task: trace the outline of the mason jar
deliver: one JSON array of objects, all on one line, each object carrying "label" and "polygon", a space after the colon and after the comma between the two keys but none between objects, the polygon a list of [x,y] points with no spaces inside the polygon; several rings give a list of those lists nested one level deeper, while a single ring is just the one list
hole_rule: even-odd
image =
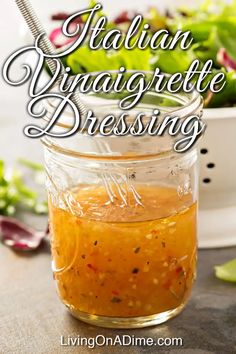
[{"label": "mason jar", "polygon": [[[49,207],[52,259],[52,267],[60,298],[73,316],[85,322],[99,326],[117,328],[133,328],[149,326],[162,323],[180,313],[188,301],[196,275],[197,240],[198,178],[198,152],[196,146],[182,154],[173,151],[173,140],[167,133],[164,137],[136,136],[90,136],[79,133],[65,139],[61,139],[47,136],[43,138]],[[182,119],[191,114],[199,114],[202,108],[202,102],[197,93],[166,94],[167,99],[163,99],[163,95],[149,92],[135,108],[135,114],[139,111],[145,111],[147,115],[157,107],[161,111],[179,115]],[[108,95],[100,97],[93,95],[81,95],[81,100],[93,110],[95,115],[99,117],[109,112],[118,113],[118,101]],[[71,113],[64,111],[64,117],[68,118]],[[54,103],[50,101],[47,108],[53,107]],[[132,120],[133,109],[129,114]]]}]

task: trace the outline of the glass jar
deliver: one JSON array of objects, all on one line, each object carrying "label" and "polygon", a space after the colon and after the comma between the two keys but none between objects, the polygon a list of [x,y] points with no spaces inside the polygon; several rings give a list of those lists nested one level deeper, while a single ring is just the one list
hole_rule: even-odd
[{"label": "glass jar", "polygon": [[[168,136],[161,138],[145,136],[141,137],[89,136],[78,134],[66,139],[47,137],[43,139],[49,201],[52,259],[52,266],[60,298],[72,314],[79,319],[92,324],[105,327],[124,328],[144,327],[164,322],[176,315],[182,310],[189,298],[196,274],[197,236],[198,168],[198,153],[196,147],[184,154],[174,153]],[[183,111],[183,117],[188,114],[198,113],[201,109],[201,99],[195,92],[184,96],[168,94],[169,100],[179,98],[179,108],[174,105],[169,109],[162,101],[162,108],[173,113]],[[98,115],[102,112],[115,112],[114,100],[104,98],[95,99],[94,110]],[[146,111],[153,110],[152,98],[148,92],[148,105],[144,106]],[[89,96],[90,108],[93,103],[93,96]],[[134,109],[139,110],[141,105]]]}]

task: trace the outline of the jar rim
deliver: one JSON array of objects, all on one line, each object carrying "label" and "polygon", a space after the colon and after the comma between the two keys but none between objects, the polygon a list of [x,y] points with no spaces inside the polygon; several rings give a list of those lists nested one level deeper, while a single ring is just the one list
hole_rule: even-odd
[{"label": "jar rim", "polygon": [[54,153],[59,154],[73,158],[82,159],[99,162],[110,163],[112,164],[116,162],[125,163],[129,163],[133,162],[133,163],[142,161],[145,162],[151,161],[160,160],[173,157],[177,159],[183,157],[192,153],[198,149],[198,142],[192,147],[187,151],[183,153],[178,153],[172,149],[151,154],[122,155],[106,155],[91,153],[84,153],[73,150],[68,149],[53,143],[53,142],[46,137],[40,139],[45,148]]}]

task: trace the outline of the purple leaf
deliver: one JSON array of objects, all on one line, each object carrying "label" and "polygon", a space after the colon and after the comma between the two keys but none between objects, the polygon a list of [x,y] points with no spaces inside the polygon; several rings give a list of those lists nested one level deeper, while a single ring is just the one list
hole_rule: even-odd
[{"label": "purple leaf", "polygon": [[225,66],[228,71],[235,70],[236,70],[236,61],[231,58],[228,54],[225,48],[221,48],[218,52],[217,57],[218,62],[222,65]]},{"label": "purple leaf", "polygon": [[[63,34],[62,29],[61,27],[60,27],[53,29],[49,36],[50,41],[53,43],[56,48],[60,48],[74,42],[78,37],[79,36],[68,37]],[[73,32],[75,31],[77,27],[76,23],[74,23],[72,22],[69,27],[70,31]]]},{"label": "purple leaf", "polygon": [[21,222],[14,218],[7,217],[3,216],[0,216],[0,238],[2,242],[9,247],[19,251],[31,251],[37,249],[40,245],[45,237],[46,237],[48,233],[48,227],[46,231],[37,231],[33,229]]},{"label": "purple leaf", "polygon": [[130,11],[124,11],[122,12],[115,18],[114,23],[116,24],[120,24],[127,23],[131,22],[133,18],[137,15],[137,13]]}]

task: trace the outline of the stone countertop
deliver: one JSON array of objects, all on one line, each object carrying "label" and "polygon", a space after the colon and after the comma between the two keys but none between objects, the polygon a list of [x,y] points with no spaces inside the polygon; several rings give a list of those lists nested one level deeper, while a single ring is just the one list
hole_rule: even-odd
[{"label": "stone countertop", "polygon": [[[35,253],[21,255],[0,244],[0,290],[0,353],[35,354],[39,353],[50,354],[68,353],[77,352],[82,354],[91,352],[88,347],[64,347],[60,345],[60,336],[82,337],[93,338],[98,334],[110,337],[127,334],[139,337],[151,337],[155,340],[160,337],[183,338],[183,347],[152,347],[145,346],[135,347],[97,347],[92,351],[96,354],[107,353],[153,353],[158,351],[175,354],[232,353],[236,352],[236,284],[225,283],[215,278],[213,272],[214,265],[223,263],[236,256],[236,247],[232,248],[215,250],[199,251],[198,276],[191,299],[185,310],[177,317],[162,325],[136,330],[118,330],[104,329],[88,325],[76,320],[68,313],[57,297],[51,270],[50,246],[47,242]],[[1,156],[10,164],[18,156],[38,159],[42,159],[42,150],[38,142],[25,138],[22,133],[22,121],[16,124],[9,121],[2,122],[0,145]],[[43,228],[46,223],[46,218],[36,218],[31,215],[25,215],[26,223]],[[13,142],[10,150],[9,141]]]}]

